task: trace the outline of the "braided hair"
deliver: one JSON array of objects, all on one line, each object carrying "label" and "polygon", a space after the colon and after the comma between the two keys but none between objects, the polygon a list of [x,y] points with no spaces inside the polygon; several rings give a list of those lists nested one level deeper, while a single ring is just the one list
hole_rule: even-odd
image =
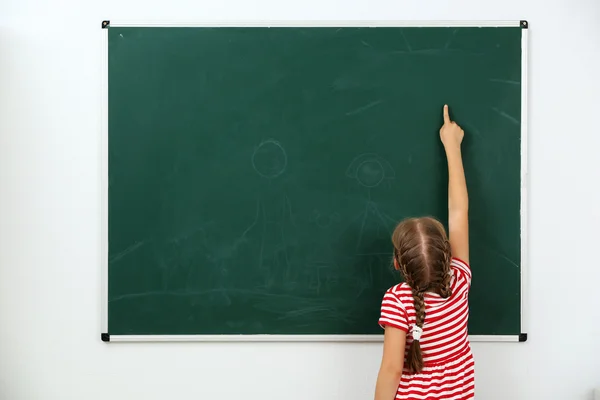
[{"label": "braided hair", "polygon": [[[411,289],[416,315],[416,326],[422,331],[426,316],[426,307],[424,296],[427,291],[439,294],[443,298],[451,297],[451,256],[450,245],[443,225],[436,219],[429,217],[421,218],[410,218],[403,221],[396,227],[392,236],[392,240],[394,247],[394,263],[402,274],[405,281]],[[415,373],[421,372],[423,368],[423,359],[419,340],[413,340],[410,346],[407,357],[407,364],[410,370]]]}]

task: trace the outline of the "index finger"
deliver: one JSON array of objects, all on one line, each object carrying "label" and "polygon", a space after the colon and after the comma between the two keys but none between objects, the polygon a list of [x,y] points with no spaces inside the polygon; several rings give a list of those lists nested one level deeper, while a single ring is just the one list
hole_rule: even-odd
[{"label": "index finger", "polygon": [[451,121],[449,115],[449,109],[447,103],[445,106],[444,104],[443,111],[444,123],[450,123]]}]

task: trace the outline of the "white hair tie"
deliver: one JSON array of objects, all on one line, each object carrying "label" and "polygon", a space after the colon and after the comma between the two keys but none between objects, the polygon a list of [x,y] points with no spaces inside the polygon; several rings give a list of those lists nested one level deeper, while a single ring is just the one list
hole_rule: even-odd
[{"label": "white hair tie", "polygon": [[412,332],[413,340],[418,341],[419,341],[422,335],[423,331],[423,329],[417,325],[412,325],[411,334]]}]

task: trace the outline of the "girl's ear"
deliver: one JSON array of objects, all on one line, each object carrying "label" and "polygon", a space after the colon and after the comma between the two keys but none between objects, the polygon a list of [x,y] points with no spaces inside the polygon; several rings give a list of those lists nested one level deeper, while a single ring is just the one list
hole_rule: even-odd
[{"label": "girl's ear", "polygon": [[396,257],[394,257],[394,268],[397,270],[401,269],[400,268],[399,263],[398,265],[398,261]]}]

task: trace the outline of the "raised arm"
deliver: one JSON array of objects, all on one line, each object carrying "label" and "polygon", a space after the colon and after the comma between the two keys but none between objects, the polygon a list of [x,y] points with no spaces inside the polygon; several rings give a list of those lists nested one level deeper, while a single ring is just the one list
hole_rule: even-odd
[{"label": "raised arm", "polygon": [[464,135],[464,131],[454,122],[450,119],[448,106],[446,104],[443,110],[444,120],[444,124],[440,130],[440,137],[445,149],[448,165],[449,180],[448,187],[448,211],[449,239],[451,248],[452,256],[460,259],[469,264],[469,258],[468,207],[468,195],[462,159],[461,149],[461,145]]}]

